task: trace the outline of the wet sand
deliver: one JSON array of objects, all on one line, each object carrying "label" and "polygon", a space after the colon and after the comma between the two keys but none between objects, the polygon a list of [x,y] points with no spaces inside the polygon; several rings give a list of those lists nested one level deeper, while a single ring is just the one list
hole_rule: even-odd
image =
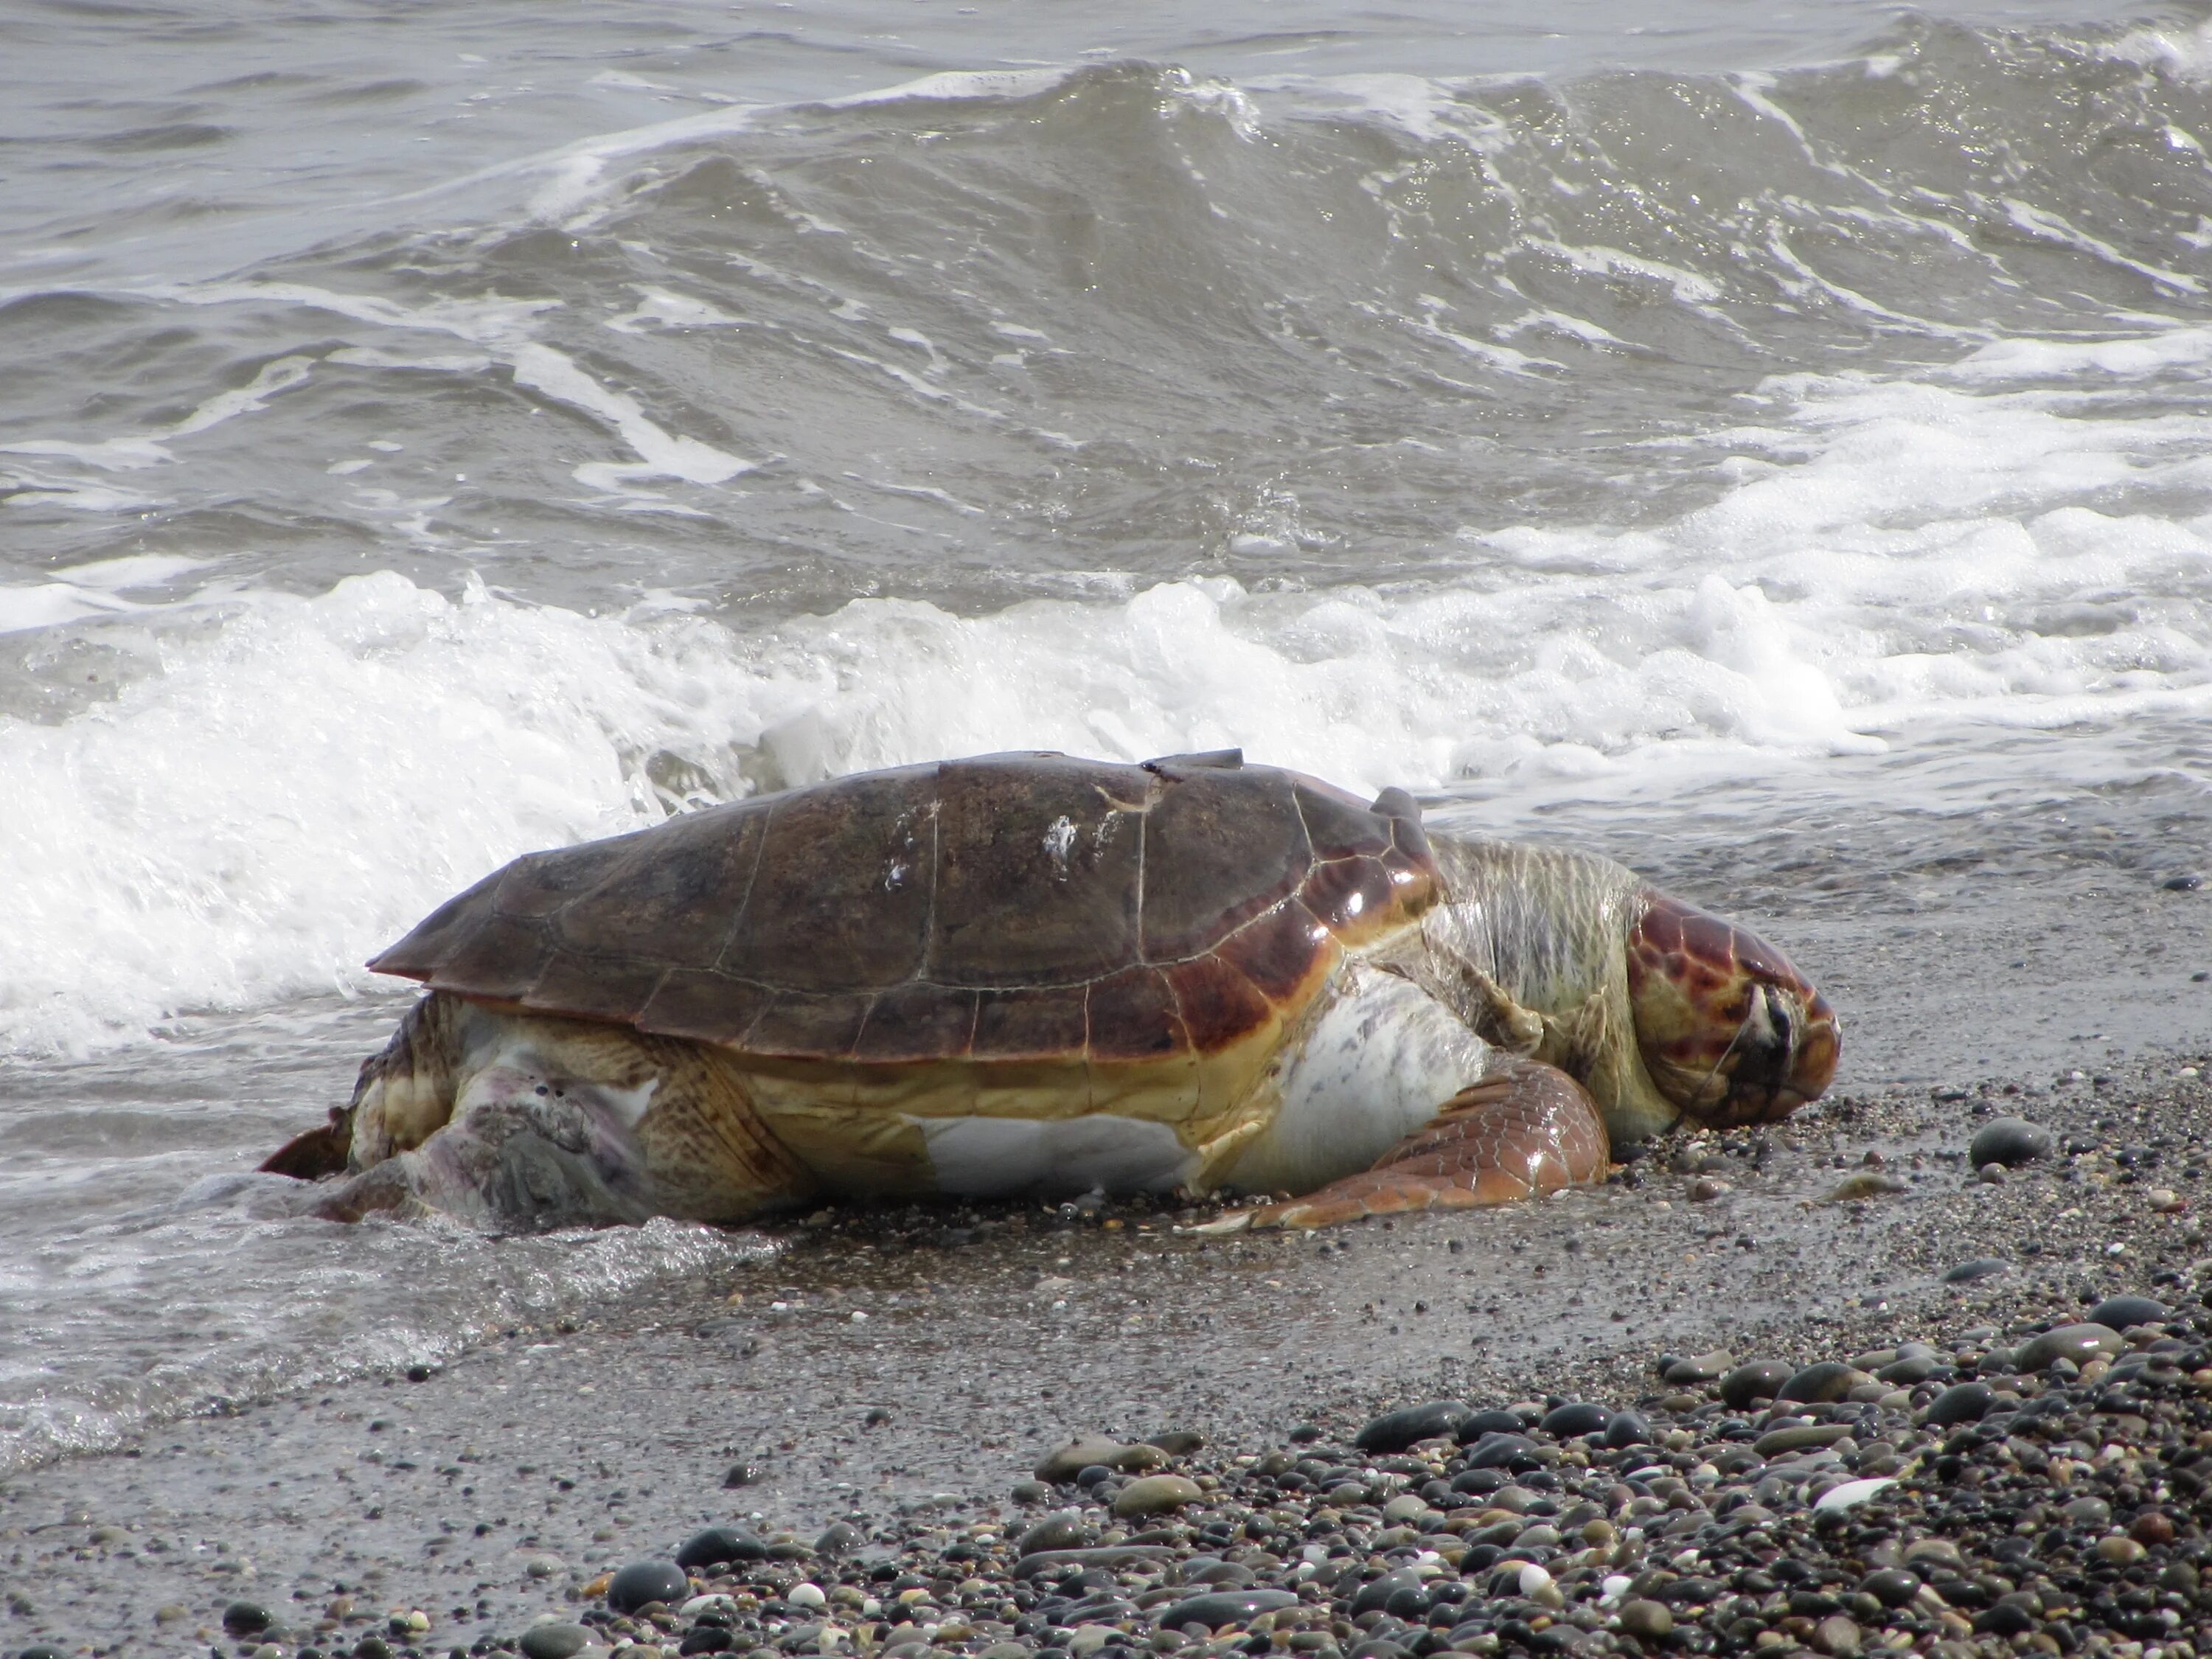
[{"label": "wet sand", "polygon": [[[1375,1407],[1454,1393],[1480,1404],[1573,1393],[1620,1403],[1651,1391],[1655,1358],[1725,1346],[1739,1357],[1804,1361],[2074,1308],[2203,1266],[2207,1105],[2212,1092],[2212,957],[2201,896],[2155,894],[2033,916],[1898,918],[1791,940],[1851,1020],[1845,1073],[1830,1098],[1772,1131],[1666,1142],[1617,1183],[1518,1208],[1371,1223],[1322,1235],[1203,1239],[1175,1231],[1187,1213],[1121,1206],[1089,1216],[1036,1205],[839,1215],[777,1231],[777,1249],[748,1268],[514,1331],[418,1382],[392,1376],[152,1429],[135,1449],[26,1470],[0,1487],[0,1646],[220,1643],[222,1606],[251,1596],[304,1629],[342,1583],[368,1609],[422,1608],[437,1650],[515,1631],[611,1566],[671,1550],[701,1524],[747,1518],[807,1537],[840,1516],[877,1520],[939,1494],[991,1514],[1043,1451],[1073,1433],[1195,1429],[1216,1444],[1261,1451],[1306,1421],[1344,1435]],[[1964,1147],[1988,1115],[2016,1110],[2081,1147],[1989,1186],[1969,1180]],[[1823,1201],[1871,1152],[1905,1190],[1862,1202]],[[1954,1287],[1943,1271],[1980,1256],[2011,1262],[2005,1273]],[[723,1485],[738,1462],[757,1471],[742,1489]],[[1699,1178],[1727,1190],[1693,1202]]]}]

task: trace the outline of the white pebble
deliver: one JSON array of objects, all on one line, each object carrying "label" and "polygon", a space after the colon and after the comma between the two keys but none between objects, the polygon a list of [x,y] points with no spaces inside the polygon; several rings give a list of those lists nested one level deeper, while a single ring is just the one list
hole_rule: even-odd
[{"label": "white pebble", "polygon": [[1818,1499],[1814,1506],[1816,1511],[1834,1511],[1853,1508],[1897,1483],[1894,1478],[1862,1478],[1844,1482],[1829,1490]]},{"label": "white pebble", "polygon": [[1601,1600],[1607,1602],[1616,1601],[1625,1595],[1634,1582],[1629,1575],[1615,1573],[1606,1577],[1601,1582]]},{"label": "white pebble", "polygon": [[864,1310],[855,1310],[850,1314],[850,1322],[857,1324],[868,1322],[869,1315]]},{"label": "white pebble", "polygon": [[1531,1563],[1522,1566],[1518,1579],[1521,1594],[1525,1597],[1533,1597],[1540,1590],[1552,1583],[1552,1577],[1546,1569],[1538,1565]]},{"label": "white pebble", "polygon": [[826,1595],[821,1588],[811,1583],[803,1582],[793,1586],[784,1598],[791,1606],[817,1609],[826,1606]]}]

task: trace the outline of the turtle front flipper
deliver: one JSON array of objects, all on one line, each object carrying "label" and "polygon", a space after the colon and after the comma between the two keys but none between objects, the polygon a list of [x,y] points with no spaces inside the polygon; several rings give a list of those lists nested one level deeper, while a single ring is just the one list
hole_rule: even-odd
[{"label": "turtle front flipper", "polygon": [[1609,1145],[1603,1122],[1589,1094],[1563,1071],[1546,1063],[1510,1059],[1449,1100],[1430,1123],[1406,1138],[1367,1171],[1339,1180],[1303,1198],[1237,1212],[1200,1231],[1231,1231],[1250,1227],[1313,1229],[1371,1216],[1428,1209],[1473,1207],[1516,1201],[1595,1180],[1609,1166]]}]

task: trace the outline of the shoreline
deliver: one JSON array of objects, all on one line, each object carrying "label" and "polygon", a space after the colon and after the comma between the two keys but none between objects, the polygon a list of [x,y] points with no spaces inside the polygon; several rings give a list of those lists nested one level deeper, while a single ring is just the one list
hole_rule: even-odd
[{"label": "shoreline", "polygon": [[[1489,1406],[1555,1396],[1626,1403],[1653,1395],[1656,1358],[1713,1350],[1792,1366],[2049,1316],[2119,1291],[2196,1295],[2206,1267],[2203,1113],[2212,1061],[2201,1053],[2136,1061],[2073,1082],[1844,1091],[1771,1130],[1670,1140],[1613,1183],[1518,1207],[1396,1218],[1320,1233],[1207,1239],[1175,1231],[1178,1214],[1143,1206],[950,1207],[830,1215],[765,1260],[520,1328],[413,1381],[386,1376],[149,1430],[137,1447],[33,1467],[0,1482],[0,1588],[10,1598],[0,1644],[116,1647],[212,1630],[230,1601],[253,1598],[289,1620],[343,1595],[432,1618],[418,1652],[507,1638],[624,1561],[665,1555],[701,1527],[731,1523],[810,1539],[841,1519],[864,1530],[950,1508],[1012,1524],[1012,1490],[1042,1451],[1075,1434],[1195,1431],[1228,1455],[1268,1453],[1298,1424],[1343,1440],[1374,1410],[1441,1396]],[[2059,1152],[1994,1185],[1966,1178],[1964,1142],[1987,1118],[2022,1105],[2059,1137]],[[1826,1201],[1846,1178],[1874,1172],[1901,1189],[1859,1200]],[[1983,1257],[2009,1262],[1992,1276],[1947,1285],[1946,1270]],[[723,1486],[736,1464],[753,1466],[750,1485]]]}]

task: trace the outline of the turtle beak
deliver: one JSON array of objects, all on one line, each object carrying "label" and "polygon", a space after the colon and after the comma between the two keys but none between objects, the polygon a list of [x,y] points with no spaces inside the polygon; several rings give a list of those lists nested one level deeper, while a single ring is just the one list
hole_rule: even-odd
[{"label": "turtle beak", "polygon": [[1656,1085],[1687,1115],[1718,1127],[1779,1121],[1820,1094],[1832,1081],[1840,1053],[1840,1029],[1832,1009],[1780,951],[1757,935],[1655,892],[1629,939],[1629,980],[1640,1049]]},{"label": "turtle beak", "polygon": [[1709,1121],[1733,1125],[1780,1121],[1822,1093],[1832,1080],[1840,1053],[1840,1032],[1832,1011],[1818,992],[1801,981],[1794,984],[1765,982],[1753,984],[1725,1080],[1725,1090],[1714,1103]]}]

